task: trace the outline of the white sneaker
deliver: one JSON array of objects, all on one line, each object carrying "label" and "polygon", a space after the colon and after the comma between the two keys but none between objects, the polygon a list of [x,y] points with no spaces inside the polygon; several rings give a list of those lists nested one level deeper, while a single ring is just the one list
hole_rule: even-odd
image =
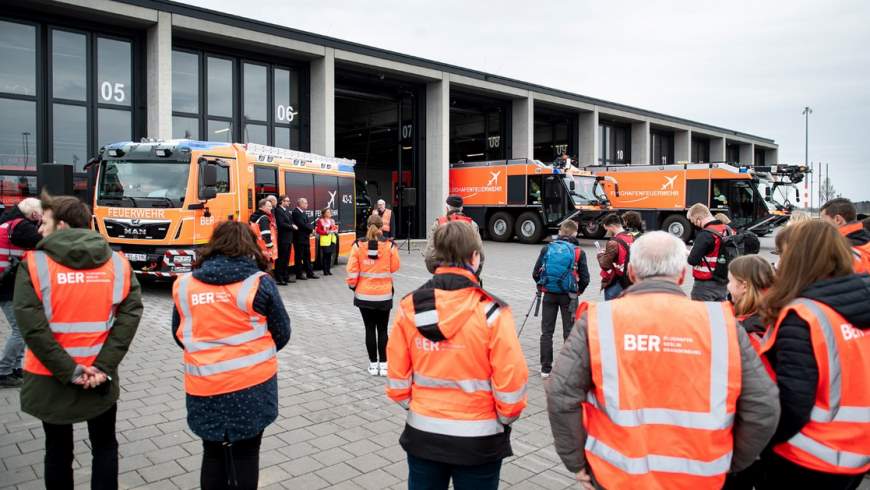
[{"label": "white sneaker", "polygon": [[378,363],[376,362],[370,362],[368,368],[368,373],[373,376],[379,375],[378,374]]},{"label": "white sneaker", "polygon": [[378,374],[383,377],[387,376],[388,366],[389,365],[385,362],[381,363],[379,363],[379,372]]},{"label": "white sneaker", "polygon": [[542,379],[548,379],[551,375],[551,373],[547,372],[541,372],[540,374]]}]

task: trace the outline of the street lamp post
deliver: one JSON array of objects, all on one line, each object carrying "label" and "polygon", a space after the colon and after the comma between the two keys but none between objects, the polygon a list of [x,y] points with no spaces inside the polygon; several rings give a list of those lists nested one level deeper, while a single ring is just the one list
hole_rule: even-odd
[{"label": "street lamp post", "polygon": [[[808,158],[808,120],[809,116],[813,111],[809,106],[805,106],[802,112],[803,115],[805,115],[805,163],[811,170],[810,164]],[[812,207],[813,200],[812,195],[814,189],[813,180],[813,174],[811,171],[810,177],[811,181],[810,186],[810,207]]]}]

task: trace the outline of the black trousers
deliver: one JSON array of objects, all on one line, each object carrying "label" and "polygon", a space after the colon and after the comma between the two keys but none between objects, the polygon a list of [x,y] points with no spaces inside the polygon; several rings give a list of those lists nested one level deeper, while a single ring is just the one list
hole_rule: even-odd
[{"label": "black trousers", "polygon": [[860,485],[863,479],[863,475],[846,475],[825,473],[809,469],[791,462],[767,450],[762,456],[760,463],[760,479],[755,482],[758,490],[804,488],[809,489],[844,490],[854,490]]},{"label": "black trousers", "polygon": [[252,438],[233,442],[203,441],[203,458],[201,468],[201,489],[206,490],[238,489],[247,490],[254,490],[258,488],[259,466],[259,456],[262,432]]},{"label": "black trousers", "polygon": [[365,342],[370,362],[387,362],[386,351],[386,346],[388,338],[388,327],[390,310],[385,310],[360,307],[360,311],[362,316],[365,327]]},{"label": "black trousers", "polygon": [[[113,405],[109,410],[87,421],[92,457],[91,489],[118,489],[118,445],[115,432],[117,405]],[[46,489],[74,489],[73,471],[72,467],[74,456],[73,425],[69,424],[60,425],[43,422],[45,437],[44,477]]]},{"label": "black trousers", "polygon": [[281,281],[287,281],[290,275],[289,264],[292,242],[288,241],[284,242],[280,241],[278,243],[278,256],[275,268],[275,279]]},{"label": "black trousers", "polygon": [[303,242],[298,241],[293,243],[294,263],[294,270],[297,277],[310,276],[314,274],[310,259],[310,242],[307,240]]},{"label": "black trousers", "polygon": [[572,299],[568,294],[558,294],[544,293],[542,301],[542,333],[540,339],[541,372],[547,373],[551,372],[553,360],[553,339],[557,314],[561,314],[563,339],[567,339],[570,333],[577,304],[576,299]]},{"label": "black trousers", "polygon": [[321,256],[321,266],[324,274],[331,274],[331,268],[335,246],[334,244],[329,246],[320,248]]}]

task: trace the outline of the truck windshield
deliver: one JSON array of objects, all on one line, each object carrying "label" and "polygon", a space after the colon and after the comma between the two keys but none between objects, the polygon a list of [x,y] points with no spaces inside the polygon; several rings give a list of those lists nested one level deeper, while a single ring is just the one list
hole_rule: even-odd
[{"label": "truck windshield", "polygon": [[566,175],[565,180],[566,185],[570,190],[570,182],[572,178],[575,185],[574,190],[570,192],[574,204],[581,205],[588,205],[594,202],[600,202],[603,198],[597,194],[598,186],[595,176],[578,176],[576,175],[572,177]]},{"label": "truck windshield", "polygon": [[759,193],[754,182],[740,179],[742,180],[714,180],[712,184],[712,190],[711,209],[714,213],[718,211],[728,211],[732,219],[731,227],[741,229],[746,228],[767,216],[768,210],[765,202]]},{"label": "truck windshield", "polygon": [[102,162],[97,196],[98,204],[125,207],[181,207],[186,193],[190,163],[180,162],[176,163],[163,161],[156,162],[108,160]]}]

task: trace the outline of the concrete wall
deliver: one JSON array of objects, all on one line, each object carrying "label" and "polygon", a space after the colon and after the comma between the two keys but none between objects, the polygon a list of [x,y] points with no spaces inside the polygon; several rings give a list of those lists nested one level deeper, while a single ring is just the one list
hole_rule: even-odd
[{"label": "concrete wall", "polygon": [[774,148],[775,149],[765,149],[765,161],[766,165],[778,165],[778,149]]},{"label": "concrete wall", "polygon": [[691,130],[677,130],[674,135],[674,163],[685,162],[689,162],[691,159],[691,148],[692,134]]},{"label": "concrete wall", "polygon": [[444,210],[444,203],[449,191],[449,152],[450,118],[450,76],[445,73],[440,81],[429,82],[426,86],[426,166],[425,173],[426,177],[425,202],[427,223],[433,222]]},{"label": "concrete wall", "polygon": [[726,159],[726,141],[724,137],[719,137],[715,138],[710,138],[710,162],[724,162]]},{"label": "concrete wall", "polygon": [[324,57],[312,60],[310,64],[310,88],[311,98],[310,105],[311,109],[310,120],[311,129],[310,134],[310,147],[312,152],[328,156],[335,156],[335,98],[334,93],[335,81],[335,50],[327,47]]},{"label": "concrete wall", "polygon": [[750,143],[741,143],[739,149],[739,163],[742,165],[754,165],[754,144]]},{"label": "concrete wall", "polygon": [[632,123],[631,128],[631,165],[645,165],[650,164],[650,157],[649,144],[650,138],[650,125],[649,121],[644,121],[640,122]]},{"label": "concrete wall", "polygon": [[165,12],[159,12],[157,23],[150,27],[147,32],[146,48],[147,110],[147,137],[167,140],[172,138],[172,15]]},{"label": "concrete wall", "polygon": [[599,131],[598,111],[596,109],[589,112],[583,112],[578,115],[578,123],[577,125],[579,134],[578,141],[579,150],[577,154],[578,162],[581,166],[594,165],[598,164],[599,146],[600,142]]},{"label": "concrete wall", "polygon": [[533,158],[534,140],[534,100],[530,91],[526,97],[512,100],[512,120],[511,158]]}]

